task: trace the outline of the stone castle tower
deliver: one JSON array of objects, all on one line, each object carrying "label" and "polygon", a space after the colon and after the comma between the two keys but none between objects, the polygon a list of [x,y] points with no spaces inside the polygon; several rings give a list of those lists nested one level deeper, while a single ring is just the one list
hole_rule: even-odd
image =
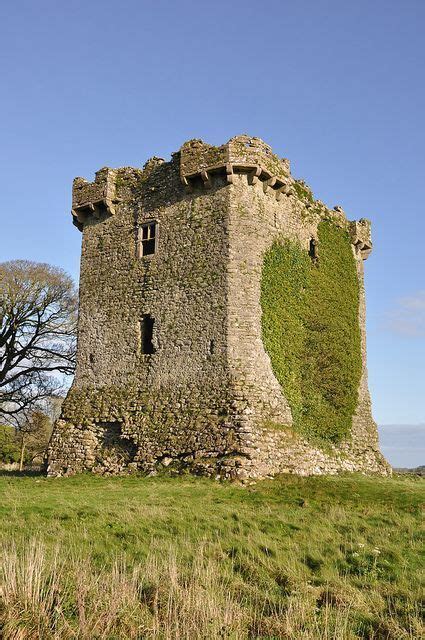
[{"label": "stone castle tower", "polygon": [[366,365],[363,263],[372,249],[369,221],[348,222],[340,206],[330,210],[314,198],[306,184],[291,177],[289,162],[274,155],[269,146],[257,138],[237,136],[219,148],[194,139],[184,144],[168,163],[154,156],[143,168],[100,169],[93,183],[77,177],[73,185],[73,221],[82,234],[77,370],[48,449],[48,474],[57,475],[89,470],[99,473],[150,472],[166,467],[243,480],[287,472],[303,474],[335,473],[342,470],[388,473],[389,468],[378,449],[376,425],[372,419]]}]

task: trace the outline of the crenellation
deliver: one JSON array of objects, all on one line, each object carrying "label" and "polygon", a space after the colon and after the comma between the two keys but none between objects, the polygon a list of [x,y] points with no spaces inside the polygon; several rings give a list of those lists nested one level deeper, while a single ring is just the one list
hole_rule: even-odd
[{"label": "crenellation", "polygon": [[291,181],[289,174],[289,162],[285,159],[280,159],[274,154],[269,146],[258,138],[251,138],[245,135],[233,138],[225,145],[214,147],[199,140],[193,140],[184,144],[181,150],[181,157],[180,170],[181,180],[187,192],[191,192],[195,182],[200,176],[205,188],[212,188],[212,175],[219,173],[225,174],[228,183],[233,184],[235,174],[246,174],[250,184],[254,184],[259,180],[265,183],[265,188],[273,187],[278,199],[282,193],[290,194],[289,185]]},{"label": "crenellation", "polygon": [[115,215],[116,193],[116,170],[104,168],[96,172],[95,181],[91,183],[80,177],[74,179],[72,194],[72,212],[74,224],[81,230],[84,224],[90,216],[98,218],[105,214],[110,215]]}]

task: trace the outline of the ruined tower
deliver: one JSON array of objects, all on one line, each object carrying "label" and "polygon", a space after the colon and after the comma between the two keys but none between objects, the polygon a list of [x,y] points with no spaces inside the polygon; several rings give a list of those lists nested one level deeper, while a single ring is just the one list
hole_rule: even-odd
[{"label": "ruined tower", "polygon": [[371,413],[366,364],[363,264],[372,249],[369,221],[348,222],[340,206],[331,211],[313,196],[306,184],[291,177],[289,162],[274,155],[269,146],[257,138],[237,136],[219,148],[195,139],[184,144],[168,163],[154,156],[143,168],[100,169],[92,183],[78,177],[73,181],[73,222],[82,233],[77,371],[53,434],[48,450],[48,473],[54,476],[88,470],[99,473],[150,472],[166,467],[231,478],[256,478],[287,471],[302,474],[336,473],[341,470],[387,473],[389,468],[378,449],[377,432]]}]

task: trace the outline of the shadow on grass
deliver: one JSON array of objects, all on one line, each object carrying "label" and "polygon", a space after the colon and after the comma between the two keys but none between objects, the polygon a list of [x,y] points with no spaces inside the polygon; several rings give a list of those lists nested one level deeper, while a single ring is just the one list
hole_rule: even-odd
[{"label": "shadow on grass", "polygon": [[12,478],[23,477],[32,477],[43,476],[45,475],[42,469],[25,469],[21,471],[14,469],[13,470],[7,469],[0,469],[0,477],[8,477]]}]

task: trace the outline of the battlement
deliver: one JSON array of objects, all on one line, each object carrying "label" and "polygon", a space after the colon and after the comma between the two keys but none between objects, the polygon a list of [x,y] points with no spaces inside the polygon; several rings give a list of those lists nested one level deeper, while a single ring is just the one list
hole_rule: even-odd
[{"label": "battlement", "polygon": [[235,173],[243,173],[248,174],[248,180],[251,185],[259,181],[263,182],[265,190],[272,189],[276,192],[278,200],[282,193],[291,194],[290,168],[288,159],[281,159],[273,153],[271,147],[259,138],[241,135],[233,138],[220,147],[213,146],[197,139],[186,142],[180,149],[180,172],[181,180],[187,191],[191,191],[195,180],[201,178],[206,188],[211,188],[211,175],[218,173],[225,173],[228,183],[233,183]]},{"label": "battlement", "polygon": [[303,180],[296,180],[291,176],[289,160],[275,155],[270,146],[258,137],[252,137],[244,134],[232,138],[226,143],[220,146],[215,146],[198,139],[189,140],[183,144],[178,152],[174,153],[171,163],[154,156],[147,161],[142,169],[126,168],[119,169],[103,168],[96,173],[94,182],[90,182],[81,177],[75,178],[73,183],[72,202],[73,223],[82,231],[85,222],[92,217],[99,219],[103,215],[113,216],[120,201],[117,195],[118,185],[125,173],[128,179],[130,173],[149,185],[150,192],[155,192],[162,187],[164,174],[157,171],[163,165],[176,172],[187,194],[199,188],[212,189],[215,175],[222,177],[218,184],[235,184],[236,176],[244,174],[250,186],[261,182],[263,192],[272,194],[278,202],[284,196],[298,200],[306,210],[313,209],[320,218],[326,219],[330,218],[338,225],[348,230],[357,254],[364,260],[368,257],[372,249],[370,222],[364,219],[357,221],[349,222],[342,208],[336,205],[332,211],[319,200],[314,200],[312,193]]},{"label": "battlement", "polygon": [[90,216],[98,218],[104,213],[111,215],[115,214],[115,205],[117,201],[115,198],[116,190],[116,170],[108,168],[103,168],[96,173],[94,182],[89,182],[85,179],[81,177],[75,178],[73,182],[72,197],[72,210],[73,222],[81,231],[85,221]]},{"label": "battlement", "polygon": [[[227,182],[233,183],[235,174],[247,174],[249,184],[253,185],[260,181],[263,185],[264,192],[270,190],[274,192],[278,201],[283,194],[289,196],[294,194],[293,185],[294,181],[290,174],[289,160],[278,157],[266,143],[259,138],[246,135],[240,135],[233,138],[223,145],[217,147],[196,139],[185,142],[177,154],[180,162],[180,179],[187,192],[191,192],[196,184],[202,184],[206,188],[212,188],[212,175],[219,174],[226,176]],[[99,218],[102,214],[115,215],[115,206],[119,201],[116,196],[116,182],[118,170],[105,167],[97,172],[93,183],[81,177],[74,178],[72,196],[72,209],[73,223],[81,231],[85,221],[91,217]],[[166,162],[161,158],[152,157],[145,165],[142,172],[147,177],[160,164]]]}]

